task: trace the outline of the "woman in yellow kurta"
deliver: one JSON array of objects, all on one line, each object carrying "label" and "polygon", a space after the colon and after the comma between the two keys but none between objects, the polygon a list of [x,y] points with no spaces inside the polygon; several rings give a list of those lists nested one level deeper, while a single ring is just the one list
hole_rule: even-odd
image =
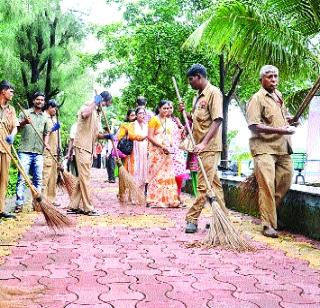
[{"label": "woman in yellow kurta", "polygon": [[172,135],[173,123],[171,119],[167,117],[169,106],[169,101],[165,100],[161,100],[158,106],[158,111],[156,116],[152,117],[148,124],[149,155],[148,158],[148,180],[147,201],[147,205],[151,207],[179,207],[179,201],[177,193],[177,188],[173,166],[172,154],[170,154],[170,148],[172,145]]},{"label": "woman in yellow kurta", "polygon": [[[134,110],[130,109],[127,114],[126,121],[120,127],[117,136],[118,141],[125,137],[134,142],[133,147],[133,151],[124,160],[124,166],[129,173],[135,178],[136,182],[141,190],[144,191],[145,187],[146,177],[146,171],[147,155],[147,140],[146,142],[147,134],[147,127],[144,121],[144,115],[145,113],[143,109],[141,114],[141,109]],[[119,201],[124,202],[125,200],[125,196],[119,196]],[[141,164],[145,164],[144,169],[141,169]],[[129,195],[129,201],[134,202]]]}]

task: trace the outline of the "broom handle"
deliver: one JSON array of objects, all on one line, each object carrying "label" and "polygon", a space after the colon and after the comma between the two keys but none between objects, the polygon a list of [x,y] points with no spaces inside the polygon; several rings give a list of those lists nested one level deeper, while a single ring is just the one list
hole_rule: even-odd
[{"label": "broom handle", "polygon": [[[26,173],[24,169],[18,162],[12,154],[10,150],[2,139],[0,137],[0,143],[5,149],[7,153],[5,154],[8,154],[15,165],[27,183],[32,193],[33,197],[38,196],[39,194],[39,193],[33,185],[31,181]],[[12,144],[12,148],[14,149],[14,147]],[[16,155],[16,150],[14,150],[15,152]]]},{"label": "broom handle", "polygon": [[[50,149],[46,148],[45,142],[44,144],[43,138],[40,134],[35,127],[32,122],[30,124],[33,129],[34,130],[41,141],[43,145],[47,150],[50,155],[54,160],[57,164],[59,164],[58,160],[56,158],[52,153]],[[23,107],[18,103],[17,104],[18,106],[26,118],[27,116],[28,118],[28,116],[25,111]]]},{"label": "broom handle", "polygon": [[[107,118],[102,106],[101,105],[101,110],[103,117],[104,118],[106,127],[109,134],[111,134],[111,132],[108,122]],[[120,162],[121,161],[119,156],[118,153],[118,152],[113,139],[111,137],[110,141],[111,139],[112,146],[116,156],[118,162]],[[95,94],[98,95],[97,92],[97,90],[95,90]]]},{"label": "broom handle", "polygon": [[[207,174],[204,167],[201,159],[199,155],[197,155],[197,157],[199,164],[201,170],[208,189],[210,189],[212,193],[213,191],[213,190],[207,176]],[[187,130],[191,140],[193,147],[197,146],[196,145],[189,123],[185,109],[184,111],[183,109],[182,114],[186,124]],[[172,79],[175,89],[176,93],[179,103],[181,103],[183,102],[181,97],[179,91],[175,78],[176,77],[172,77]]]},{"label": "broom handle", "polygon": [[312,99],[315,95],[318,90],[319,90],[320,86],[320,75],[318,78],[311,89],[309,91],[307,95],[298,109],[295,116],[294,116],[292,121],[295,122],[297,122],[302,114],[308,106]]}]

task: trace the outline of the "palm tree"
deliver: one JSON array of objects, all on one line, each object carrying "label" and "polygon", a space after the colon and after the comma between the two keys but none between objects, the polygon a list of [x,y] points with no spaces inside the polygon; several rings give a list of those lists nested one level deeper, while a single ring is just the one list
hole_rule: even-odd
[{"label": "palm tree", "polygon": [[[273,64],[279,67],[282,76],[292,80],[310,80],[305,85],[306,90],[310,86],[310,82],[319,71],[320,57],[319,46],[320,20],[320,0],[266,0],[261,2],[246,0],[232,0],[230,1],[220,1],[207,12],[206,16],[209,16],[195,32],[185,42],[184,47],[195,48],[200,48],[209,54],[219,55],[220,61],[220,87],[224,98],[223,102],[224,116],[225,120],[223,124],[223,146],[222,161],[227,160],[227,125],[228,107],[237,87],[242,73],[256,77],[260,67],[265,64]],[[225,86],[227,82],[231,86],[227,92]],[[234,70],[229,75],[230,67]]]}]

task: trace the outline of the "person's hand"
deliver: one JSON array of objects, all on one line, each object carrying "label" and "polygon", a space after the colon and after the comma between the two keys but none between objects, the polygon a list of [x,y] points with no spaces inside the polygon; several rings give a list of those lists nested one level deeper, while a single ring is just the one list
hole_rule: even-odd
[{"label": "person's hand", "polygon": [[180,101],[182,102],[179,102],[178,108],[179,112],[183,112],[185,110],[185,106],[184,102]]},{"label": "person's hand", "polygon": [[165,154],[169,154],[169,149],[165,147],[161,147],[164,153]]},{"label": "person's hand", "polygon": [[8,135],[7,137],[6,135],[5,141],[10,145],[12,145],[14,141],[14,136],[10,135]]},{"label": "person's hand", "polygon": [[287,120],[290,126],[298,127],[296,126],[300,125],[300,122],[298,121],[294,121],[294,118],[292,117],[287,117]]},{"label": "person's hand", "polygon": [[59,128],[60,130],[60,124],[61,123],[58,122],[54,123],[54,124],[51,129],[51,132],[54,132],[58,130]]},{"label": "person's hand", "polygon": [[100,105],[102,101],[102,97],[99,95],[95,95],[94,99],[94,103],[98,106]]},{"label": "person's hand", "polygon": [[104,134],[103,138],[109,140],[113,140],[114,142],[114,135],[112,134]]},{"label": "person's hand", "polygon": [[28,116],[24,118],[20,123],[21,126],[26,126],[24,125],[31,124],[32,123],[31,118]]},{"label": "person's hand", "polygon": [[200,143],[198,144],[194,147],[193,154],[194,152],[197,156],[198,155],[205,149],[206,145],[207,144]]},{"label": "person's hand", "polygon": [[292,135],[296,132],[296,128],[294,126],[288,125],[284,127],[285,133],[283,134],[288,135]]},{"label": "person's hand", "polygon": [[44,145],[46,150],[50,151],[51,149],[52,148],[48,145],[50,144],[45,143]]},{"label": "person's hand", "polygon": [[64,171],[64,167],[63,167],[62,163],[60,163],[57,165],[57,169],[62,172]]}]

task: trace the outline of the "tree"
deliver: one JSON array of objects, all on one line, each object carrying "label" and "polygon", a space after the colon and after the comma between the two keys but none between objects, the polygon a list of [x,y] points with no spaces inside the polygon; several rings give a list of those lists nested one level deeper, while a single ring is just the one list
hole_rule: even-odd
[{"label": "tree", "polygon": [[[262,2],[243,0],[234,0],[230,1],[218,1],[217,5],[209,9],[208,17],[193,33],[186,42],[185,46],[204,50],[208,54],[212,53],[219,55],[220,61],[219,65],[220,71],[220,88],[223,94],[224,121],[223,130],[223,149],[222,160],[228,160],[227,143],[227,123],[228,107],[238,85],[242,74],[245,74],[248,78],[245,82],[252,80],[253,76],[257,76],[259,68],[266,63],[271,63],[277,65],[287,82],[282,83],[286,86],[293,81],[289,88],[290,92],[298,90],[297,86],[305,85],[305,81],[319,71],[319,50],[312,40],[319,30],[320,1],[301,1],[267,0]],[[227,92],[225,85],[230,67],[232,72],[229,76],[229,89]],[[291,109],[295,110],[297,102],[292,100]]]}]

